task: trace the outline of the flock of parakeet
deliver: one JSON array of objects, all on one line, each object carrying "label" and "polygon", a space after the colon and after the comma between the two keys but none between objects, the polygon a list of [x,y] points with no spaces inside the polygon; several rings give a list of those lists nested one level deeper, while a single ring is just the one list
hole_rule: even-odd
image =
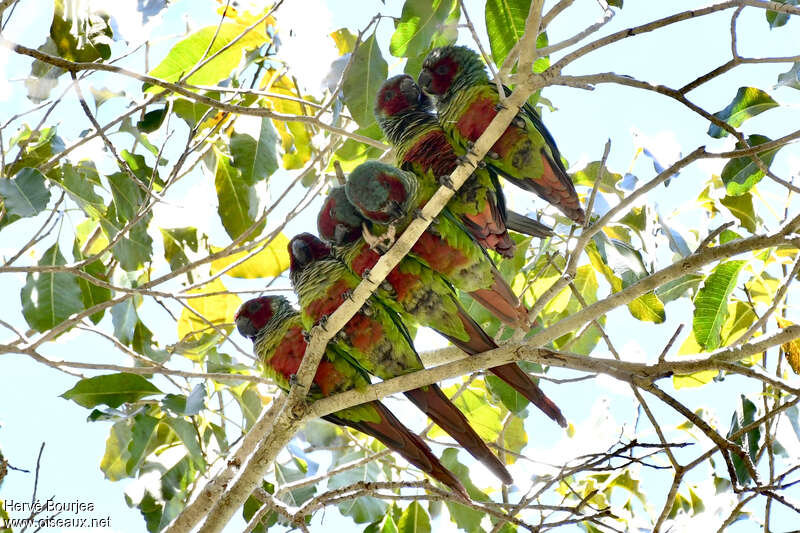
[{"label": "flock of parakeet", "polygon": [[[407,74],[388,79],[378,92],[374,115],[390,143],[394,146],[397,168],[377,161],[364,162],[349,174],[346,185],[332,188],[318,216],[319,237],[303,232],[289,242],[291,280],[299,302],[299,312],[283,296],[263,296],[245,302],[234,316],[239,333],[251,339],[266,374],[287,391],[307,348],[307,332],[335,311],[376,264],[391,233],[401,234],[441,184],[449,185],[449,176],[503,105],[477,53],[461,45],[434,49],[425,60],[417,83]],[[532,107],[525,105],[492,148],[484,160],[366,303],[329,343],[309,393],[312,400],[369,384],[371,374],[385,380],[424,368],[405,324],[429,326],[471,356],[498,347],[461,305],[456,291],[466,292],[501,321],[513,327],[528,327],[527,311],[496,268],[486,250],[512,258],[515,246],[508,229],[544,238],[552,233],[548,226],[507,210],[498,176],[547,200],[580,225],[586,217],[553,139]],[[404,426],[382,403],[375,401],[327,415],[326,420],[367,433],[461,496],[469,497],[460,482],[442,465],[424,441]],[[506,468],[436,384],[405,392],[405,396],[507,485],[514,481]],[[564,428],[567,424],[560,410],[521,368],[512,363],[489,369]]]}]

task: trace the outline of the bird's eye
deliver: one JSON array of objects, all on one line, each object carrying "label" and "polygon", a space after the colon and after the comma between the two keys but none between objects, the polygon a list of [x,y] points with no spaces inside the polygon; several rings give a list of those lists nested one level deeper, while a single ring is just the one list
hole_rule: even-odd
[{"label": "bird's eye", "polygon": [[436,71],[437,74],[442,75],[446,74],[449,70],[447,65],[443,64],[441,64],[437,66]]},{"label": "bird's eye", "polygon": [[395,95],[394,91],[390,90],[387,90],[384,94],[384,100],[387,101],[391,100],[393,99]]}]

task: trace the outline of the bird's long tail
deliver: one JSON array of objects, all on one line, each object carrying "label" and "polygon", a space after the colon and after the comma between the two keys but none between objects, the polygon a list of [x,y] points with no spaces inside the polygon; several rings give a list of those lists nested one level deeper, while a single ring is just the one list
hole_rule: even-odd
[{"label": "bird's long tail", "polygon": [[[549,417],[563,427],[567,427],[567,422],[557,405],[549,399],[528,374],[515,363],[511,363],[492,368],[489,370],[520,393],[524,397],[536,406]],[[452,342],[467,354],[473,355],[497,348],[497,344],[486,333],[479,324],[475,322],[461,306],[456,302],[458,310],[458,316],[469,338],[465,341],[447,335]]]},{"label": "bird's long tail", "polygon": [[404,393],[408,398],[446,432],[450,435],[472,455],[486,466],[505,484],[513,484],[513,479],[504,465],[491,451],[470,425],[464,414],[448,399],[437,385],[430,385]]},{"label": "bird's long tail", "polygon": [[510,230],[540,238],[546,238],[553,235],[552,228],[533,219],[515,212],[511,210],[507,210],[506,227]]},{"label": "bird's long tail", "polygon": [[492,249],[504,257],[509,258],[514,256],[515,244],[508,233],[500,211],[500,208],[491,196],[487,194],[485,207],[481,212],[473,214],[462,213],[461,220],[464,226],[484,249]]},{"label": "bird's long tail", "polygon": [[525,327],[527,319],[527,311],[497,269],[493,268],[493,274],[494,278],[492,286],[489,288],[476,290],[469,293],[472,297],[503,322],[515,327]]},{"label": "bird's long tail", "polygon": [[449,487],[459,495],[468,500],[469,496],[461,483],[439,460],[424,441],[401,423],[382,403],[375,401],[369,404],[378,414],[380,418],[379,422],[365,421],[353,421],[339,417],[335,413],[324,417],[334,423],[351,427],[377,439],[388,448],[398,453],[409,462],[433,478]]}]

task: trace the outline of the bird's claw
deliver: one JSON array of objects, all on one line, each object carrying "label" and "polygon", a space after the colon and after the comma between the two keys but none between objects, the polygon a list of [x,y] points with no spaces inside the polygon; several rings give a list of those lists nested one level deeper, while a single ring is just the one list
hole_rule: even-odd
[{"label": "bird's claw", "polygon": [[448,188],[452,190],[454,190],[454,186],[450,175],[442,175],[444,176],[439,176],[438,180],[439,184]]},{"label": "bird's claw", "polygon": [[421,208],[416,208],[413,212],[414,219],[415,218],[417,218],[423,220],[427,220]]},{"label": "bird's claw", "polygon": [[352,300],[353,291],[349,289],[346,290],[342,292],[342,296],[343,298],[348,300]]},{"label": "bird's claw", "polygon": [[319,319],[317,323],[321,329],[327,333],[327,329],[326,326],[328,319],[328,315],[322,315]]},{"label": "bird's claw", "polygon": [[516,127],[523,130],[526,130],[526,123],[524,119],[518,115],[512,120],[512,124]]},{"label": "bird's claw", "polygon": [[365,241],[371,248],[381,254],[384,254],[395,243],[396,228],[394,224],[390,224],[385,235],[377,236],[370,232],[366,225],[362,225],[362,235]]},{"label": "bird's claw", "polygon": [[311,334],[310,332],[306,330],[302,330],[302,334],[303,338],[306,343],[309,343],[311,339]]},{"label": "bird's claw", "polygon": [[507,107],[502,101],[498,101],[494,106],[495,111],[498,112],[505,110]]},{"label": "bird's claw", "polygon": [[496,152],[490,150],[490,151],[487,152],[486,157],[487,157],[494,160],[498,160],[500,159],[500,155]]}]

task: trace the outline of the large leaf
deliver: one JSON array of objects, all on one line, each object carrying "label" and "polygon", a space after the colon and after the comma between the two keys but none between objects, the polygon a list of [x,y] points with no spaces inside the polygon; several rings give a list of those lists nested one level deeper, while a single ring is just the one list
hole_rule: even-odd
[{"label": "large leaf", "polygon": [[[442,464],[455,475],[465,488],[470,498],[476,501],[488,501],[488,496],[475,486],[470,478],[470,470],[463,464],[458,461],[456,448],[446,448],[442,454],[441,459]],[[461,529],[470,533],[477,533],[485,531],[479,525],[485,514],[479,511],[456,502],[447,501],[446,504],[452,521]]]},{"label": "large leaf", "polygon": [[[220,54],[221,49],[229,44],[245,30],[245,26],[234,23],[225,23],[206,27],[193,33],[175,45],[159,65],[149,72],[150,76],[173,82],[178,80],[193,69],[200,61],[210,57],[215,56],[187,79],[188,83],[198,85],[214,85],[226,78],[237,68],[245,51],[255,49],[271,40],[263,26],[256,27]],[[148,91],[161,91],[156,87],[150,87]]]},{"label": "large leaf", "polygon": [[132,419],[124,419],[117,422],[112,425],[106,443],[105,452],[100,464],[100,468],[104,473],[105,477],[111,481],[116,481],[128,477],[126,465],[130,457],[128,450],[128,445],[131,441],[132,433]]},{"label": "large leaf", "polygon": [[[145,216],[132,226],[125,234],[112,248],[112,253],[119,261],[121,267],[127,271],[135,271],[152,259],[152,240],[147,231],[147,227],[152,217],[152,213],[148,212]],[[116,236],[125,226],[125,219],[117,216],[116,207],[113,203],[107,209],[107,217],[101,219],[101,226],[109,240],[113,240]]]},{"label": "large leaf", "polygon": [[[190,307],[224,332],[231,333],[233,326],[233,316],[243,301],[236,295],[226,293],[226,289],[221,280],[217,279],[201,288],[191,290],[188,294],[202,294],[211,293],[211,295],[187,299],[186,302]],[[177,323],[178,337],[183,340],[188,336],[196,340],[204,334],[213,334],[214,330],[203,320],[190,310],[184,308]]]},{"label": "large leaf", "polygon": [[720,263],[706,279],[694,300],[693,332],[698,345],[707,351],[719,348],[721,340],[720,331],[728,315],[728,298],[737,284],[739,273],[747,261],[741,260]]},{"label": "large leaf", "polygon": [[145,397],[162,393],[159,389],[141,375],[128,373],[118,373],[82,379],[72,388],[61,395],[64,399],[72,400],[83,407],[90,408],[103,404],[113,408],[118,407],[124,403],[133,403]]},{"label": "large leaf", "polygon": [[[763,178],[765,174],[749,156],[731,159],[726,164],[721,173],[721,178],[726,187],[727,193],[734,196],[743,194],[747,192]],[[763,162],[766,168],[769,168],[777,152],[781,146],[759,153],[757,157]],[[761,135],[750,135],[747,140],[748,144],[752,147],[771,141],[770,139]],[[737,142],[737,149],[741,149],[745,147]]]},{"label": "large leaf", "polygon": [[[463,412],[476,432],[486,441],[494,441],[502,429],[502,414],[500,409],[491,404],[483,380],[476,380],[452,402]],[[444,393],[450,398],[461,386],[457,384],[444,389]],[[429,432],[432,437],[448,435],[440,428],[436,426]]]},{"label": "large leaf", "polygon": [[377,93],[380,87],[386,79],[388,74],[388,65],[382,56],[374,33],[369,38],[362,42],[354,54],[351,66],[343,81],[342,88],[345,103],[350,111],[351,115],[360,126],[365,127],[375,122],[373,110]]},{"label": "large leaf", "polygon": [[664,304],[682,297],[689,291],[695,292],[700,283],[703,279],[703,276],[698,274],[686,274],[661,286],[655,290],[656,294]]},{"label": "large leaf", "polygon": [[[231,165],[231,159],[215,148],[216,161],[215,176],[215,184],[218,200],[218,214],[227,233],[234,240],[255,223],[257,215],[259,201],[254,188],[242,177],[242,173]],[[249,236],[254,237],[258,234],[254,232]]]},{"label": "large leaf", "polygon": [[[713,115],[735,128],[739,127],[744,121],[769,109],[780,106],[777,102],[765,92],[759,89],[751,87],[740,87],[736,95],[729,105],[724,109]],[[709,135],[715,138],[723,138],[729,133],[715,124],[711,124],[708,131]]]},{"label": "large leaf", "polygon": [[[40,332],[44,332],[61,323],[71,315],[84,309],[81,291],[76,276],[65,272],[35,272],[27,274],[25,284],[21,290],[20,295],[23,314],[30,327]],[[43,254],[38,264],[42,266],[53,266],[64,265],[66,261],[56,243]]]},{"label": "large leaf", "polygon": [[572,175],[573,182],[577,185],[584,185],[589,187],[593,187],[602,169],[602,178],[598,187],[598,191],[608,193],[612,193],[622,197],[625,193],[616,186],[623,178],[622,174],[615,173],[606,168],[601,167],[601,161],[596,161],[588,164],[583,169],[578,171]]},{"label": "large leaf", "polygon": [[22,169],[13,177],[9,179],[0,179],[0,193],[7,215],[22,217],[29,217],[34,216],[45,209],[50,197],[50,192],[45,186],[45,177],[38,170],[26,167]]},{"label": "large leaf", "polygon": [[125,469],[129,476],[133,476],[151,449],[153,440],[159,420],[144,413],[139,413],[134,417],[131,432],[131,439],[127,446],[129,457]]},{"label": "large leaf", "polygon": [[277,153],[278,135],[270,119],[262,118],[258,140],[247,134],[234,133],[231,137],[231,153],[233,157],[233,166],[239,169],[244,180],[250,185],[254,185],[272,175],[279,167]]},{"label": "large leaf", "polygon": [[[248,279],[261,278],[270,278],[278,276],[289,267],[289,255],[287,247],[289,240],[283,233],[279,233],[261,250],[250,257],[244,262],[224,272],[229,276]],[[252,252],[239,252],[234,254],[211,261],[211,274],[222,271],[229,265],[239,261]],[[214,253],[222,249],[212,246],[210,250]]]},{"label": "large leaf", "polygon": [[390,43],[390,53],[397,57],[411,57],[420,55],[427,50],[434,34],[445,21],[452,9],[454,0],[406,0],[403,6],[401,17],[396,23],[396,28]]},{"label": "large leaf", "polygon": [[[311,135],[310,126],[301,122],[285,122],[275,120],[273,123],[281,139],[281,145],[283,152],[282,158],[284,168],[288,170],[302,168],[311,157]],[[262,88],[274,93],[289,96],[295,99],[302,98],[291,78],[274,69],[270,69],[265,73],[262,83]],[[264,100],[264,105],[278,112],[286,114],[303,115],[308,113],[307,108],[297,101],[276,97],[271,97]]]},{"label": "large leaf", "polygon": [[90,219],[99,219],[104,218],[106,209],[104,203],[103,198],[96,193],[95,186],[100,183],[96,168],[90,163],[82,162],[81,165],[74,167],[68,164],[64,164],[61,168],[61,180],[57,182],[67,193],[70,198],[79,206]]},{"label": "large leaf", "polygon": [[501,65],[511,49],[524,33],[526,20],[532,0],[487,0],[485,7],[485,20],[489,38],[492,57],[497,65]]},{"label": "large leaf", "polygon": [[403,512],[399,520],[397,525],[399,533],[431,533],[431,528],[430,519],[426,511],[418,501],[413,501]]}]

